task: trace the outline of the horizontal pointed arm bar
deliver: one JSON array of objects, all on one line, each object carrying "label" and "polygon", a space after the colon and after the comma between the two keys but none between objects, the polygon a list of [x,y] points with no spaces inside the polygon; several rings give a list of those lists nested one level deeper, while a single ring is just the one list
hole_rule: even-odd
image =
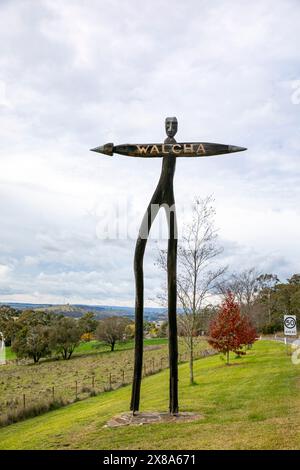
[{"label": "horizontal pointed arm bar", "polygon": [[224,154],[248,150],[246,148],[237,146],[203,142],[183,142],[185,143],[157,144],[159,143],[141,144],[125,144],[114,146],[114,143],[109,143],[92,149],[90,150],[112,156],[115,153],[128,156],[147,158],[160,158],[168,155],[176,157],[206,157],[215,155]]}]

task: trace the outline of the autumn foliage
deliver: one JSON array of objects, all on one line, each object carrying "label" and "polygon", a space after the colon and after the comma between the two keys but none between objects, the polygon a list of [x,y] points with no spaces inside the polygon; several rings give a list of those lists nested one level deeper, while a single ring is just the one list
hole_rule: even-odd
[{"label": "autumn foliage", "polygon": [[84,342],[89,342],[95,339],[95,335],[94,334],[90,332],[86,332],[81,335],[80,340]]},{"label": "autumn foliage", "polygon": [[209,334],[210,337],[208,341],[213,348],[226,355],[227,359],[227,364],[229,364],[229,352],[232,351],[239,355],[244,354],[243,347],[247,345],[253,344],[256,339],[256,331],[247,316],[241,315],[239,306],[231,292],[228,292],[225,299],[222,304],[219,312],[215,319],[211,322]]}]

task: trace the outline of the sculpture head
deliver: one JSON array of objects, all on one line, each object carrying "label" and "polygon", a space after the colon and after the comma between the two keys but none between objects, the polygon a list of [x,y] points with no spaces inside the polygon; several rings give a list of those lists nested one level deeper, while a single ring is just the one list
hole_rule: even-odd
[{"label": "sculpture head", "polygon": [[165,127],[167,135],[171,138],[174,137],[177,132],[178,128],[178,122],[176,117],[167,117],[165,120]]}]

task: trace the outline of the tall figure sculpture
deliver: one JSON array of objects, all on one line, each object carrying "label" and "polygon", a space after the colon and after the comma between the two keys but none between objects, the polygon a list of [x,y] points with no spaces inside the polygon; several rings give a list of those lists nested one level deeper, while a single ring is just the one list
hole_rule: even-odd
[{"label": "tall figure sculpture", "polygon": [[177,143],[174,138],[178,126],[176,117],[171,117],[165,119],[165,125],[167,136],[163,144],[159,143],[153,144],[126,144],[116,145],[108,143],[90,150],[111,156],[115,153],[132,157],[149,158],[163,158],[161,174],[158,184],[146,211],[140,229],[135,249],[134,266],[136,291],[135,314],[135,349],[134,372],[130,410],[134,413],[139,410],[143,357],[143,325],[144,293],[143,260],[148,237],[151,226],[160,208],[164,207],[166,211],[169,231],[168,238],[167,270],[168,282],[168,310],[169,332],[169,359],[170,373],[169,406],[170,413],[178,414],[178,367],[177,363],[178,355],[176,308],[176,274],[177,252],[177,227],[173,183],[177,157],[205,157],[243,151],[247,148],[216,143],[200,142],[189,142]]},{"label": "tall figure sculpture", "polygon": [[[161,175],[158,184],[149,204],[141,225],[135,249],[134,266],[136,292],[135,311],[135,350],[134,373],[131,402],[131,410],[134,412],[139,409],[140,393],[142,374],[143,352],[143,326],[144,292],[143,260],[148,237],[152,224],[161,206],[165,207],[168,223],[169,234],[168,241],[167,268],[168,282],[168,311],[169,333],[169,362],[170,370],[169,409],[172,414],[178,413],[178,349],[177,334],[176,301],[177,296],[176,285],[177,243],[177,229],[176,212],[173,185],[173,181],[176,165],[176,158],[168,154],[163,157]],[[168,117],[165,121],[165,125],[167,137],[164,142],[166,144],[176,144],[174,137],[177,132],[178,125],[176,117]]]}]

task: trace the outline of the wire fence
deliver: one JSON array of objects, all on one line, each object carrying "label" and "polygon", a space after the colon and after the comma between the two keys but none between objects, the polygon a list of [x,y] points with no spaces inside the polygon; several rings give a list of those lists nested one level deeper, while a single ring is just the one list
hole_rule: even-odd
[{"label": "wire fence", "polygon": [[[4,401],[0,401],[0,426],[4,426],[20,420],[46,412],[52,409],[56,409],[75,402],[81,400],[123,387],[132,383],[132,370],[121,369],[118,373],[109,372],[106,377],[104,376],[99,377],[93,373],[89,376],[81,380],[76,377],[74,380],[58,385],[54,383],[32,393],[23,393]],[[157,358],[153,357],[143,363],[143,378],[157,373],[169,367],[169,360],[168,356],[162,356]],[[194,353],[194,360],[216,354],[212,349],[206,349]],[[178,363],[183,363],[188,361],[189,357],[188,353],[179,353],[178,358]]]}]

